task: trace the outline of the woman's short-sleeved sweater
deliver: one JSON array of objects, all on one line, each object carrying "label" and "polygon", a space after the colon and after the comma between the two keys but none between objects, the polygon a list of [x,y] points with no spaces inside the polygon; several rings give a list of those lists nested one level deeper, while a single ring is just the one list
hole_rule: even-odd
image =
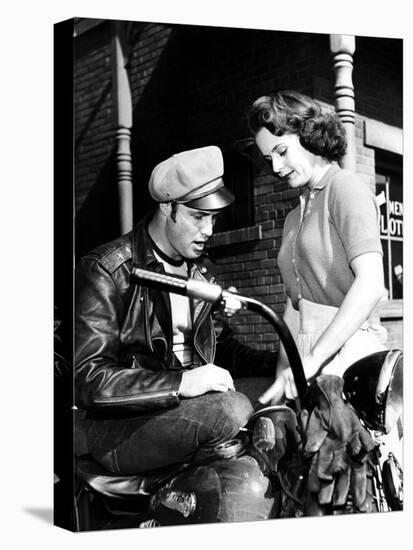
[{"label": "woman's short-sleeved sweater", "polygon": [[301,297],[320,304],[339,307],[354,280],[354,275],[350,267],[352,260],[362,254],[370,252],[382,253],[379,226],[379,208],[374,196],[360,177],[356,174],[340,168],[337,164],[333,164],[328,170],[315,188],[311,190],[306,188],[300,199],[300,204],[287,215],[284,226],[282,243],[278,259],[278,263],[287,293],[296,308]]}]

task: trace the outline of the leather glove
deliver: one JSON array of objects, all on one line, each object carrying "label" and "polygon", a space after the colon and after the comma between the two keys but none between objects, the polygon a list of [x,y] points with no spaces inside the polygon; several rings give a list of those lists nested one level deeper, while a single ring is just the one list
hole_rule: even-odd
[{"label": "leather glove", "polygon": [[367,466],[366,461],[369,453],[376,445],[369,433],[361,424],[354,410],[349,403],[345,402],[342,396],[344,380],[336,375],[322,375],[317,377],[310,390],[314,405],[310,416],[306,419],[304,414],[301,419],[305,430],[305,439],[304,454],[312,457],[308,478],[308,491],[318,494],[318,503],[322,505],[345,506],[350,488],[355,508],[359,511],[367,511],[369,503],[367,496]]},{"label": "leather glove", "polygon": [[264,453],[272,470],[276,471],[278,468],[278,463],[286,454],[296,451],[301,441],[298,431],[297,420],[296,415],[292,409],[286,406],[270,406],[262,409],[254,414],[249,421],[252,433],[252,443],[255,448]]}]

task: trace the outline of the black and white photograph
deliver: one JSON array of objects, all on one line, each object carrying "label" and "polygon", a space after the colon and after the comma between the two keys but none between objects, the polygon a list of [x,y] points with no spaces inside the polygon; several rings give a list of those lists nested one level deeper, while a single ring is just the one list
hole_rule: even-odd
[{"label": "black and white photograph", "polygon": [[[55,25],[55,63],[62,64],[65,33],[73,63],[56,70],[55,106],[61,106],[59,91],[66,84],[64,70],[73,69],[74,245],[75,254],[73,358],[65,341],[72,326],[66,276],[59,279],[66,253],[55,264],[55,335],[62,352],[56,354],[56,427],[61,439],[58,416],[63,405],[72,405],[74,438],[74,485],[66,487],[65,473],[56,471],[57,524],[61,522],[58,498],[73,490],[68,527],[75,531],[245,521],[398,511],[403,509],[403,267],[402,116],[403,40],[393,38],[80,18]],[[73,403],[67,403],[57,390],[74,381]],[[66,153],[57,148],[58,160]],[[63,441],[57,450],[67,452]]]},{"label": "black and white photograph", "polygon": [[[389,544],[393,522],[402,526],[409,508],[405,475],[408,465],[405,440],[407,418],[404,355],[408,355],[405,271],[409,273],[405,242],[406,152],[406,35],[401,31],[340,22],[318,25],[289,17],[233,18],[226,12],[214,19],[168,10],[81,10],[49,18],[50,119],[46,131],[50,143],[47,199],[49,251],[42,255],[26,230],[25,293],[36,293],[41,257],[46,271],[48,388],[49,466],[48,506],[25,505],[25,515],[73,541],[120,543],[126,537],[142,547],[226,544],[276,544],[300,546],[311,531],[311,547],[344,547],[345,538]],[[23,421],[28,434],[24,455],[29,463],[40,427],[34,416]],[[268,2],[248,8],[270,14]],[[277,5],[273,10],[294,13],[294,6]],[[32,356],[32,369],[44,364]],[[36,389],[36,402],[44,401]]]}]

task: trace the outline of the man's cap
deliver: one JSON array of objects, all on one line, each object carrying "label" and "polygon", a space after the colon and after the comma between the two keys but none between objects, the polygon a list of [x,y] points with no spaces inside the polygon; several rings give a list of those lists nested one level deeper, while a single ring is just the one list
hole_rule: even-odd
[{"label": "man's cap", "polygon": [[224,166],[221,150],[215,146],[209,146],[183,152],[176,154],[157,165],[153,170],[149,182],[149,191],[153,199],[158,202],[167,202],[176,201],[192,208],[204,210],[217,210],[225,207],[232,203],[234,199],[232,192],[224,186],[223,178]]}]

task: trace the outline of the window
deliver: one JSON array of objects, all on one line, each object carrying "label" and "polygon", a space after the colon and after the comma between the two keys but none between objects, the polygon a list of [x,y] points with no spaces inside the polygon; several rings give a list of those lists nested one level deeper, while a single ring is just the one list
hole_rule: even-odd
[{"label": "window", "polygon": [[233,193],[235,197],[234,202],[229,207],[225,208],[218,218],[215,228],[215,232],[220,232],[243,228],[254,224],[253,182],[253,172],[250,160],[244,155],[236,151],[230,151],[223,154],[224,160],[224,183]]},{"label": "window", "polygon": [[384,263],[385,285],[389,292],[389,299],[401,299],[403,295],[403,200],[402,177],[402,157],[398,155],[376,154],[376,194],[379,202],[381,214],[380,231],[384,257]]}]

